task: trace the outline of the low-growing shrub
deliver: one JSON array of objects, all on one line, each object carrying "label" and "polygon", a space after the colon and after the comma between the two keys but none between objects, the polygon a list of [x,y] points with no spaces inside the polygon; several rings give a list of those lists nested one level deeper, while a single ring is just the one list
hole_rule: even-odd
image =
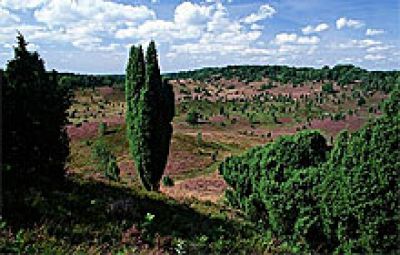
[{"label": "low-growing shrub", "polygon": [[191,125],[194,125],[198,123],[200,116],[200,115],[197,111],[193,110],[192,110],[188,112],[186,118],[186,122]]},{"label": "low-growing shrub", "polygon": [[92,157],[95,162],[96,162],[97,168],[99,171],[103,172],[106,177],[111,180],[118,181],[119,179],[120,170],[117,164],[116,159],[103,140],[97,140],[92,146]]},{"label": "low-growing shrub", "polygon": [[162,184],[167,187],[169,187],[174,186],[174,182],[172,178],[170,177],[171,176],[165,175],[162,180]]},{"label": "low-growing shrub", "polygon": [[107,124],[103,122],[100,122],[98,126],[98,132],[100,136],[101,136],[105,135],[107,127]]}]

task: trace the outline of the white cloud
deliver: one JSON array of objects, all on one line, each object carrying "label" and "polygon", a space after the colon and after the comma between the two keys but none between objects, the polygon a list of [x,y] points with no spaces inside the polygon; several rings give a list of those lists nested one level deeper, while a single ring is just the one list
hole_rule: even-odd
[{"label": "white cloud", "polygon": [[301,44],[314,45],[319,43],[320,42],[320,38],[316,36],[309,36],[311,37],[305,36],[300,36],[299,38],[298,36],[297,43]]},{"label": "white cloud", "polygon": [[38,22],[42,22],[50,26],[67,26],[73,23],[77,23],[81,21],[92,22],[96,22],[98,26],[105,25],[110,25],[121,24],[127,22],[133,22],[135,23],[154,18],[156,13],[145,6],[137,6],[127,5],[101,0],[81,0],[77,1],[65,0],[51,0],[41,8],[35,11],[34,15]]},{"label": "white cloud", "polygon": [[385,51],[390,49],[393,48],[393,47],[385,45],[386,46],[375,46],[367,49],[367,52],[373,53],[378,52]]},{"label": "white cloud", "polygon": [[[43,29],[42,27],[33,25],[26,25],[18,23],[12,23],[5,26],[0,29],[0,41],[6,43],[10,44],[15,42],[17,34],[17,31],[21,32],[23,35],[33,35],[34,33]],[[26,38],[29,43],[31,39],[32,40],[31,36],[27,37],[29,38]]]},{"label": "white cloud", "polygon": [[372,54],[368,54],[364,56],[364,59],[372,61],[377,60],[381,60],[386,59],[386,57],[382,55],[378,54],[374,55]]},{"label": "white cloud", "polygon": [[384,33],[384,30],[382,29],[374,29],[368,28],[366,31],[366,35],[368,36],[372,36],[382,34]]},{"label": "white cloud", "polygon": [[6,8],[15,10],[26,9],[33,9],[38,7],[49,1],[50,0],[1,0],[0,5]]},{"label": "white cloud", "polygon": [[276,10],[270,5],[267,4],[260,6],[259,11],[258,9],[257,13],[253,13],[241,20],[245,23],[249,24],[257,22],[263,20],[267,18],[271,18],[275,13],[276,15]]},{"label": "white cloud", "polygon": [[362,21],[358,20],[348,19],[345,17],[340,17],[336,22],[336,28],[340,30],[341,29],[346,27],[350,28],[354,28],[356,29],[360,28],[364,26],[364,23]]},{"label": "white cloud", "polygon": [[374,46],[382,44],[382,42],[380,41],[373,40],[369,39],[365,39],[363,40],[355,41],[360,47],[364,48],[372,46]]},{"label": "white cloud", "polygon": [[256,24],[252,24],[250,27],[251,30],[261,30],[265,27],[264,26]]},{"label": "white cloud", "polygon": [[190,2],[183,2],[183,3],[177,6],[175,10],[174,20],[176,24],[181,25],[196,25],[203,24],[209,19],[212,9],[212,7],[199,5],[198,4],[194,4]]},{"label": "white cloud", "polygon": [[319,43],[320,42],[320,38],[316,36],[298,36],[297,34],[293,33],[281,33],[276,35],[274,40],[273,42],[278,45],[288,44],[289,43],[305,45],[315,45]]},{"label": "white cloud", "polygon": [[327,30],[329,27],[329,25],[325,23],[321,23],[314,27],[310,25],[307,26],[303,28],[302,29],[303,34],[308,34],[321,32]]},{"label": "white cloud", "polygon": [[370,39],[364,39],[362,40],[352,40],[348,42],[339,44],[337,47],[335,45],[333,48],[345,49],[356,48],[366,48],[380,45],[383,43],[380,41],[378,41]]},{"label": "white cloud", "polygon": [[280,33],[275,36],[275,43],[279,45],[289,43],[296,42],[297,38],[297,34],[293,33]]},{"label": "white cloud", "polygon": [[169,56],[176,56],[179,54],[191,54],[191,57],[196,57],[196,55],[207,56],[205,55],[214,54],[224,56],[230,55],[231,57],[236,56],[253,56],[257,54],[266,54],[270,52],[265,49],[258,48],[253,46],[261,36],[262,32],[258,29],[261,27],[253,27],[254,29],[249,30],[242,26],[239,21],[230,18],[228,11],[219,1],[214,5],[210,6],[209,16],[207,20],[204,24],[205,28],[198,23],[196,27],[200,29],[201,32],[198,40],[180,44],[171,45]]},{"label": "white cloud", "polygon": [[184,2],[176,7],[173,20],[171,21],[156,19],[148,20],[139,25],[133,24],[128,24],[128,26],[117,30],[115,34],[116,38],[123,39],[127,38],[146,39],[151,38],[160,41],[171,41],[177,39],[192,39],[199,38],[203,34],[207,27],[208,21],[209,23],[215,10],[215,6],[204,6],[188,2]]},{"label": "white cloud", "polygon": [[3,26],[7,26],[13,24],[18,23],[20,22],[20,18],[17,15],[13,14],[8,10],[0,7],[0,25]]},{"label": "white cloud", "polygon": [[69,42],[75,47],[88,51],[93,50],[97,47],[101,49],[105,49],[116,46],[111,46],[104,42],[114,37],[115,33],[120,29],[139,25],[146,21],[155,19],[155,13],[146,6],[136,6],[118,3],[102,0],[81,0],[77,1],[65,0],[48,0],[40,7],[33,12],[35,19],[46,28],[33,34],[31,38],[39,38],[52,41]]},{"label": "white cloud", "polygon": [[203,57],[210,54],[225,55],[229,54],[240,55],[245,55],[266,54],[267,51],[252,46],[260,37],[262,33],[260,30],[263,26],[252,26],[253,29],[246,29],[239,21],[230,18],[227,8],[219,0],[215,4],[209,5],[196,4],[185,2],[177,6],[175,10],[174,17],[172,21],[156,19],[154,20],[149,20],[138,26],[130,26],[116,31],[115,36],[121,39],[128,38],[140,40],[155,39],[160,42],[168,42],[170,46],[168,54],[169,57],[175,57],[181,54],[200,55]]}]

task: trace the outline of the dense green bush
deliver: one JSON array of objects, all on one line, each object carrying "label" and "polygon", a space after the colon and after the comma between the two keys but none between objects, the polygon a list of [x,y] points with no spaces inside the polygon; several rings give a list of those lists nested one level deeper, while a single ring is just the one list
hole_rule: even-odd
[{"label": "dense green bush", "polygon": [[303,249],[308,248],[317,249],[317,247],[324,248],[322,244],[326,243],[326,238],[323,232],[322,222],[320,209],[318,205],[318,192],[317,188],[321,181],[321,170],[317,167],[299,169],[289,168],[285,169],[285,179],[281,181],[274,181],[273,177],[264,177],[260,185],[260,196],[266,210],[268,218],[268,227],[274,234],[282,238],[292,241],[294,247],[301,245]]},{"label": "dense green bush", "polygon": [[328,149],[325,138],[318,131],[303,131],[294,136],[284,136],[279,138],[274,142],[262,147],[256,147],[250,150],[241,156],[228,158],[220,166],[220,172],[231,188],[227,190],[226,194],[229,204],[245,210],[252,218],[257,219],[266,220],[266,215],[261,215],[267,204],[263,200],[265,192],[274,192],[273,184],[279,185],[288,179],[288,169],[300,169],[318,165],[326,159],[326,154]]},{"label": "dense green bush", "polygon": [[400,119],[398,114],[391,117],[386,116],[366,125],[363,129],[354,134],[343,132],[337,140],[329,160],[324,167],[324,179],[319,188],[320,197],[320,204],[324,221],[324,229],[332,245],[337,248],[338,252],[379,253],[393,252],[398,248],[399,222],[400,218],[398,208],[400,156]]},{"label": "dense green bush", "polygon": [[384,105],[384,114],[381,118],[370,122],[358,132],[351,134],[344,132],[339,135],[331,152],[325,162],[326,142],[316,131],[303,132],[290,137],[283,137],[268,145],[251,149],[242,156],[228,158],[220,167],[220,171],[230,187],[226,194],[227,199],[230,204],[244,210],[252,219],[260,222],[279,238],[291,242],[293,247],[311,249],[318,252],[359,253],[394,253],[400,249],[398,243],[400,214],[398,208],[400,156],[400,136],[399,91],[395,89],[390,98]]}]

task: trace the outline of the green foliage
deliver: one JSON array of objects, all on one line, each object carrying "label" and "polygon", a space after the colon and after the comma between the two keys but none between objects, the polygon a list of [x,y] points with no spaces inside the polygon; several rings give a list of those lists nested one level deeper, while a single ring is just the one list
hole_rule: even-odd
[{"label": "green foliage", "polygon": [[365,98],[361,96],[357,101],[357,105],[360,106],[364,105],[366,102]]},{"label": "green foliage", "polygon": [[120,177],[119,178],[120,171],[116,161],[115,157],[109,149],[106,144],[103,140],[97,140],[92,146],[92,156],[93,160],[97,163],[97,169],[105,174],[104,175],[104,176],[111,180],[118,181]]},{"label": "green foliage", "polygon": [[398,209],[399,172],[400,166],[400,149],[399,144],[400,120],[398,110],[396,115],[386,116],[368,124],[358,132],[351,135],[346,132],[342,133],[337,140],[329,159],[324,168],[324,179],[319,188],[321,199],[320,203],[325,232],[331,243],[339,253],[348,252],[355,253],[386,253],[393,252],[398,249],[399,220],[400,216]]},{"label": "green foliage", "polygon": [[224,178],[231,188],[227,192],[227,198],[230,204],[249,212],[251,217],[266,220],[266,215],[262,215],[265,211],[266,204],[262,200],[261,194],[267,191],[261,189],[262,183],[267,181],[266,177],[270,178],[271,184],[275,182],[279,183],[284,182],[287,178],[287,169],[300,169],[312,166],[316,166],[325,160],[327,149],[326,140],[321,134],[315,131],[304,131],[292,136],[285,136],[281,137],[274,142],[268,144],[263,147],[255,147],[244,154],[240,156],[227,158],[221,165],[219,169]]},{"label": "green foliage", "polygon": [[261,90],[266,90],[270,89],[274,87],[272,83],[271,82],[267,84],[263,84],[260,89]]},{"label": "green foliage", "polygon": [[331,83],[326,83],[322,85],[322,91],[328,93],[333,93],[334,91],[333,84]]},{"label": "green foliage", "polygon": [[[260,184],[260,197],[264,204],[267,215],[269,229],[276,235],[287,240],[291,241],[293,245],[298,245],[302,248],[310,249],[311,248],[315,249],[326,241],[322,226],[321,212],[318,206],[318,192],[316,188],[321,181],[321,173],[319,168],[315,167],[297,169],[291,168],[285,168],[285,178],[279,181],[275,180],[273,176],[264,177]],[[300,242],[304,240],[307,242]]]},{"label": "green foliage", "polygon": [[351,134],[344,132],[339,135],[327,160],[325,160],[326,144],[325,140],[312,131],[290,137],[285,137],[265,146],[251,149],[242,156],[228,158],[220,167],[220,171],[230,187],[226,194],[227,199],[232,205],[242,209],[254,220],[271,230],[277,237],[289,241],[297,251],[310,249],[317,252],[356,253],[394,253],[399,250],[398,242],[400,214],[398,210],[398,192],[400,184],[398,174],[400,167],[400,140],[398,135],[400,131],[399,92],[395,90],[385,105],[385,116],[369,123],[356,133]]},{"label": "green foliage", "polygon": [[167,175],[163,177],[162,182],[163,185],[169,187],[174,186],[174,182],[172,178],[169,176]]},{"label": "green foliage", "polygon": [[92,88],[106,86],[121,88],[123,88],[125,78],[124,75],[95,75],[81,74],[63,73],[58,74],[58,80],[60,84],[64,87],[72,89],[83,88]]},{"label": "green foliage", "polygon": [[197,138],[197,143],[200,147],[201,146],[203,142],[202,133],[203,132],[198,132],[197,135],[196,140]]},{"label": "green foliage", "polygon": [[107,124],[103,122],[100,122],[98,126],[98,132],[100,136],[104,136],[106,132],[107,126]]},{"label": "green foliage", "polygon": [[390,92],[393,88],[393,84],[400,81],[400,71],[368,71],[352,65],[337,65],[331,68],[327,66],[321,69],[309,68],[306,67],[300,68],[284,66],[254,66],[242,65],[240,66],[231,66],[214,68],[203,68],[197,70],[166,74],[166,77],[174,79],[191,79],[204,81],[217,80],[222,78],[229,79],[237,79],[248,82],[255,81],[259,81],[263,78],[267,77],[272,81],[284,83],[291,83],[297,85],[307,82],[314,81],[321,81],[328,80],[337,82],[339,86],[342,86],[357,82],[361,83],[364,90],[369,91],[374,91],[378,90],[386,92]]},{"label": "green foliage", "polygon": [[[57,83],[57,75],[55,71],[47,74],[43,61],[37,52],[28,52],[27,43],[20,33],[17,38],[19,43],[14,49],[14,58],[7,63],[5,73],[1,72],[2,83],[3,125],[3,164],[7,165],[13,169],[7,172],[4,177],[7,190],[14,184],[19,188],[28,187],[38,180],[51,180],[52,183],[56,183],[64,178],[64,166],[69,154],[69,142],[65,127],[67,123],[67,109],[70,107],[71,92]],[[6,204],[8,199],[6,196]]]},{"label": "green foliage", "polygon": [[142,47],[132,46],[128,63],[127,69],[125,89],[127,105],[126,119],[127,127],[127,135],[129,142],[131,153],[135,160],[140,179],[144,187],[148,190],[158,190],[160,181],[167,161],[172,133],[172,127],[171,122],[175,113],[174,110],[174,94],[171,86],[166,80],[162,81],[158,64],[158,59],[154,41],[152,41],[147,48],[146,59],[145,64]]},{"label": "green foliage", "polygon": [[397,114],[398,114],[400,107],[400,85],[398,85],[395,90],[391,93],[389,100],[386,100],[383,105],[383,110],[386,115],[390,116],[394,116]]},{"label": "green foliage", "polygon": [[186,122],[191,125],[194,125],[198,123],[200,117],[200,113],[195,110],[191,110],[187,113],[186,118]]}]

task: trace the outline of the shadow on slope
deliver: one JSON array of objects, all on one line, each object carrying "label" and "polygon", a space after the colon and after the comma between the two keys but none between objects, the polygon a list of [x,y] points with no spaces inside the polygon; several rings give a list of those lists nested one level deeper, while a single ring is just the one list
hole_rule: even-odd
[{"label": "shadow on slope", "polygon": [[[54,246],[62,250],[82,250],[87,251],[93,249],[99,252],[118,251],[127,245],[123,242],[123,235],[132,228],[137,229],[141,234],[142,240],[149,248],[157,242],[157,236],[171,240],[183,240],[189,245],[187,249],[207,251],[231,252],[240,250],[237,240],[247,239],[251,229],[244,224],[228,219],[226,214],[216,207],[211,205],[204,213],[192,208],[190,202],[181,204],[174,200],[168,198],[162,194],[124,187],[117,183],[107,183],[88,181],[83,180],[76,176],[67,179],[63,184],[51,189],[44,185],[38,185],[22,192],[17,186],[12,190],[5,191],[5,209],[4,213],[6,222],[15,232],[21,229],[29,231],[44,227],[48,239],[54,239]],[[129,243],[128,245],[140,247],[141,243]],[[204,243],[204,247],[197,247],[200,239]],[[34,243],[38,241],[33,238],[26,243]],[[149,219],[148,215],[154,215],[154,219]],[[35,236],[40,234],[34,232]],[[226,239],[223,243],[219,241]]]}]

